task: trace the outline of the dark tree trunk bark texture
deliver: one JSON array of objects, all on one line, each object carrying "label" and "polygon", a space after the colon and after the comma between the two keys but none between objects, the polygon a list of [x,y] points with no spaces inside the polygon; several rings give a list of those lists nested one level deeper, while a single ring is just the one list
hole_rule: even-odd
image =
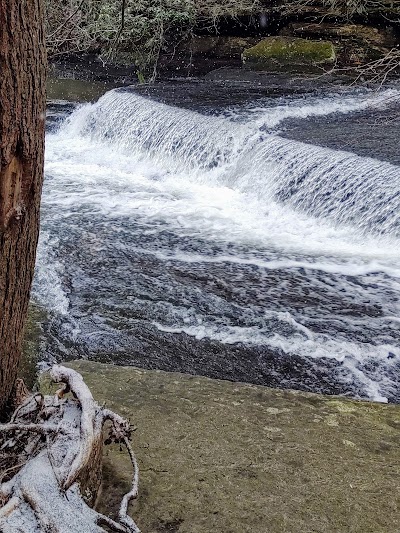
[{"label": "dark tree trunk bark texture", "polygon": [[15,382],[21,351],[24,325],[26,317],[34,267],[39,225],[39,207],[43,176],[45,109],[45,83],[46,63],[43,0],[0,0],[0,415],[4,414],[5,406],[9,399]]}]

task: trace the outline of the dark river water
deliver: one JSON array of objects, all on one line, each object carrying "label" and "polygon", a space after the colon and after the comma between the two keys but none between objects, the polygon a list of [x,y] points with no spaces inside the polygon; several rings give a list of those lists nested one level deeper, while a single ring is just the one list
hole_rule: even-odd
[{"label": "dark river water", "polygon": [[113,89],[94,103],[77,105],[61,100],[50,102],[41,233],[33,298],[48,314],[42,325],[41,360],[49,362],[79,357],[248,382],[396,402],[400,400],[400,162],[396,143],[385,142],[393,113],[400,101],[400,91],[393,87],[377,92],[349,89],[344,91],[237,98],[238,86],[218,97],[199,98],[195,82],[178,87],[166,84],[150,95],[143,89]]}]

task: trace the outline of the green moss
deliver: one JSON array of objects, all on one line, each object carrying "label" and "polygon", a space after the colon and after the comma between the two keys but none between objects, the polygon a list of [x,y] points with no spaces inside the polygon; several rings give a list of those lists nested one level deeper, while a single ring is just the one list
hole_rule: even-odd
[{"label": "green moss", "polygon": [[261,41],[254,46],[245,50],[242,55],[243,62],[247,65],[252,64],[269,66],[274,63],[286,65],[289,64],[312,65],[331,62],[335,60],[335,50],[333,44],[327,41],[315,41],[298,38],[276,37],[270,37]]},{"label": "green moss", "polygon": [[40,357],[40,345],[42,329],[41,325],[46,318],[46,313],[42,308],[31,302],[29,306],[27,321],[26,320],[23,346],[22,355],[19,367],[18,375],[23,378],[28,388],[32,389],[36,383],[37,372],[36,367]]},{"label": "green moss", "polygon": [[[82,361],[71,364],[82,374],[97,400],[129,419],[137,428],[133,435],[133,444],[142,470],[139,499],[132,507],[132,515],[146,533],[174,532],[179,533],[243,532],[260,533],[322,533],[386,533],[395,531],[400,519],[398,483],[400,406],[362,402],[209,379],[173,373],[141,370]],[[130,487],[131,469],[127,455],[116,446],[105,448],[103,493],[98,505],[102,513],[117,509],[121,496]]]}]

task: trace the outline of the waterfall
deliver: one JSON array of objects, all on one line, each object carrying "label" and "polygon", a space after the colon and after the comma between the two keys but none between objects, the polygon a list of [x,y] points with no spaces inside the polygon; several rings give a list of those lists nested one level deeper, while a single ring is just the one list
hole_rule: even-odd
[{"label": "waterfall", "polygon": [[97,103],[83,105],[47,136],[44,191],[41,212],[41,234],[33,296],[49,312],[44,360],[74,357],[108,358],[119,363],[206,375],[212,377],[372,398],[400,400],[400,346],[399,342],[400,258],[400,166],[370,158],[286,139],[278,133],[283,120],[292,117],[297,121],[326,114],[341,114],[383,107],[390,94],[399,100],[399,93],[355,93],[339,96],[293,98],[204,114],[146,99],[128,88],[109,91]]},{"label": "waterfall", "polygon": [[153,101],[126,90],[115,90],[107,93],[97,103],[78,110],[70,119],[65,133],[89,136],[95,140],[108,143],[125,153],[134,153],[138,156],[150,158],[172,172],[187,171],[191,180],[199,180],[203,183],[223,185],[255,197],[262,206],[274,201],[287,205],[309,216],[330,220],[336,224],[344,224],[368,233],[396,237],[400,236],[400,167],[391,164],[341,151],[312,146],[301,142],[289,140],[264,131],[260,119],[243,123],[233,122],[224,117],[202,115],[190,110],[177,108]]}]

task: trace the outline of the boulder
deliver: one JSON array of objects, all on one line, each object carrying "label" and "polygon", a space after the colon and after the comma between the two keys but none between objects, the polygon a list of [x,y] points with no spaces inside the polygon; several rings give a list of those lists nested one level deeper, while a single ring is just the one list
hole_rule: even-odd
[{"label": "boulder", "polygon": [[282,35],[312,39],[324,39],[334,43],[337,53],[339,65],[355,65],[376,59],[384,55],[392,48],[396,46],[396,38],[392,28],[379,28],[358,24],[343,24],[295,22],[284,28],[281,32]]},{"label": "boulder", "polygon": [[219,36],[209,35],[203,36],[194,36],[187,42],[181,44],[178,50],[186,51],[187,53],[188,49],[192,55],[195,56],[202,55],[207,56],[212,55],[217,45],[219,40]]},{"label": "boulder", "polygon": [[328,64],[334,62],[336,56],[334,47],[332,43],[327,41],[315,41],[293,37],[276,36],[266,38],[259,42],[254,46],[245,50],[242,55],[243,64],[247,67],[268,70],[275,66],[293,67],[300,66],[311,66]]},{"label": "boulder", "polygon": [[250,37],[224,36],[221,36],[215,49],[215,56],[221,58],[235,58],[240,59],[242,54],[244,50],[252,46],[258,42],[258,38]]},{"label": "boulder", "polygon": [[344,39],[353,39],[368,43],[375,46],[390,48],[396,45],[396,40],[392,29],[388,28],[383,29],[359,24],[343,24],[313,23],[293,23],[289,26],[290,32],[295,36],[306,36],[311,38]]},{"label": "boulder", "polygon": [[[400,406],[357,401],[210,379],[194,376],[79,361],[72,364],[84,377],[96,399],[130,420],[137,428],[132,437],[141,470],[138,501],[131,510],[143,532],[206,533],[227,532],[236,533],[307,533],[313,532],[336,533],[386,533],[396,531],[400,522],[398,483],[400,430]],[[108,449],[104,458],[103,496],[98,505],[101,512],[119,505],[120,497],[131,485],[131,466],[126,455],[115,446]]]},{"label": "boulder", "polygon": [[228,59],[235,58],[240,60],[241,54],[245,49],[254,45],[258,40],[257,38],[247,37],[225,36],[205,36],[193,36],[189,41],[182,44],[179,50],[185,51],[189,50],[193,58],[194,57],[224,58]]}]

